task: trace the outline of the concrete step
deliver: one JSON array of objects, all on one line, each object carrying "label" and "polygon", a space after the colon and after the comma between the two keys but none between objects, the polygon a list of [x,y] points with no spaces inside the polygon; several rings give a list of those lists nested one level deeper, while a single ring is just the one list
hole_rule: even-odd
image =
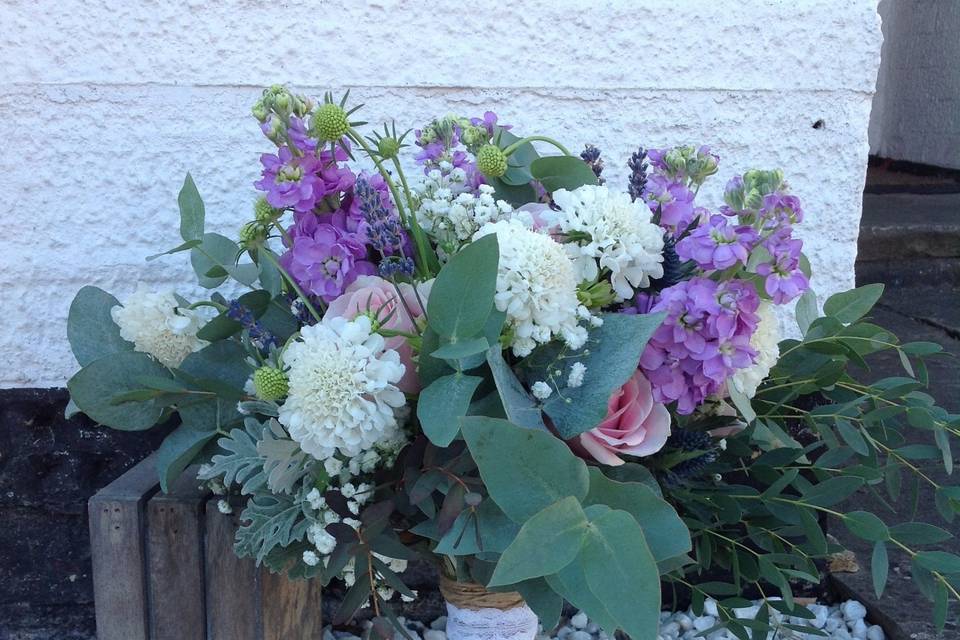
[{"label": "concrete step", "polygon": [[960,285],[960,193],[865,193],[858,249],[857,270],[858,282],[879,281],[891,283],[929,285],[933,284]]}]

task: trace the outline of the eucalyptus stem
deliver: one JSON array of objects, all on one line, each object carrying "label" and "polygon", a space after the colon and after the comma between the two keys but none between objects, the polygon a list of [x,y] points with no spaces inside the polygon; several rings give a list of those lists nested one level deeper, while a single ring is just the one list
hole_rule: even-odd
[{"label": "eucalyptus stem", "polygon": [[511,144],[503,150],[504,155],[508,156],[508,157],[524,144],[536,141],[546,142],[554,146],[561,151],[564,155],[568,156],[572,155],[569,150],[556,140],[545,136],[535,135],[537,136],[532,136],[526,137]]},{"label": "eucalyptus stem", "polygon": [[221,312],[227,310],[226,306],[213,301],[202,300],[202,301],[195,302],[189,305],[187,308],[192,310],[201,307],[211,307],[216,309]]}]

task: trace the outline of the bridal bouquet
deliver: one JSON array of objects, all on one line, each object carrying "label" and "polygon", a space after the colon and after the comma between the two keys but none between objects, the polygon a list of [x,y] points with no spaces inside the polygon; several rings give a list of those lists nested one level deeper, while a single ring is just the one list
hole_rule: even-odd
[{"label": "bridal bouquet", "polygon": [[[728,179],[720,208],[708,209],[695,201],[720,161],[706,146],[640,150],[630,158],[627,190],[604,185],[602,158],[594,146],[575,156],[551,137],[520,134],[489,111],[480,117],[444,116],[400,135],[392,124],[365,136],[346,98],[318,101],[272,86],[252,109],[273,149],[261,155],[260,193],[234,239],[205,229],[204,204],[189,174],[179,195],[181,245],[161,255],[188,252],[200,286],[214,292],[201,300],[139,287],[122,302],[94,286],[81,289],[71,306],[67,333],[81,369],[69,382],[71,408],[109,427],[131,431],[173,425],[157,456],[164,489],[190,465],[223,494],[222,509],[242,508],[234,551],[293,577],[343,581],[347,588],[336,622],[348,621],[361,606],[373,609],[375,631],[389,637],[397,600],[417,597],[402,580],[408,560],[435,560],[453,624],[467,625],[478,611],[534,612],[546,629],[558,620],[564,600],[583,610],[611,636],[618,629],[639,640],[655,637],[663,587],[688,595],[697,610],[716,599],[718,621],[739,637],[809,614],[792,600],[800,582],[819,582],[818,562],[841,549],[823,533],[825,515],[874,545],[872,569],[878,595],[886,582],[888,548],[910,554],[914,582],[930,598],[941,626],[960,582],[960,557],[924,548],[951,535],[926,522],[887,526],[878,515],[842,506],[860,488],[897,499],[904,483],[932,482],[916,462],[940,458],[949,470],[960,421],[927,396],[925,359],[941,350],[935,343],[902,343],[867,317],[883,286],[866,286],[827,298],[821,317],[796,227],[805,213],[780,171],[756,170]],[[905,375],[868,382],[866,358],[879,350],[897,352]],[[960,487],[936,485],[937,506],[948,523],[960,509]],[[796,302],[797,338],[782,339],[776,307]],[[760,593],[765,602],[752,620],[737,616],[744,590]]]}]

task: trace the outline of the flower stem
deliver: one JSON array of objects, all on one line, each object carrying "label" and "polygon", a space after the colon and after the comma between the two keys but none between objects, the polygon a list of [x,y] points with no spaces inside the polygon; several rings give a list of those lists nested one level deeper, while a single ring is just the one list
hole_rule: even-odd
[{"label": "flower stem", "polygon": [[268,250],[265,250],[260,253],[266,257],[287,281],[304,304],[317,322],[321,321],[322,317],[304,292],[290,275],[280,264],[272,252]]},{"label": "flower stem", "polygon": [[510,145],[503,150],[504,155],[508,156],[508,157],[524,144],[536,141],[540,141],[548,143],[554,146],[561,151],[564,155],[569,156],[573,155],[561,143],[551,138],[544,136],[529,136],[515,142]]}]

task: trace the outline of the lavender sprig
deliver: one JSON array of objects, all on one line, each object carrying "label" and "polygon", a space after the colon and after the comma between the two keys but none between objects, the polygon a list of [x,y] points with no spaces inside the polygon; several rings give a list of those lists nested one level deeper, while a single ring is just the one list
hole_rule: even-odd
[{"label": "lavender sprig", "polygon": [[646,161],[647,155],[647,151],[641,146],[638,151],[632,154],[630,159],[627,164],[631,172],[629,179],[628,191],[633,201],[641,199],[646,188],[647,182],[647,173],[648,165]]}]

